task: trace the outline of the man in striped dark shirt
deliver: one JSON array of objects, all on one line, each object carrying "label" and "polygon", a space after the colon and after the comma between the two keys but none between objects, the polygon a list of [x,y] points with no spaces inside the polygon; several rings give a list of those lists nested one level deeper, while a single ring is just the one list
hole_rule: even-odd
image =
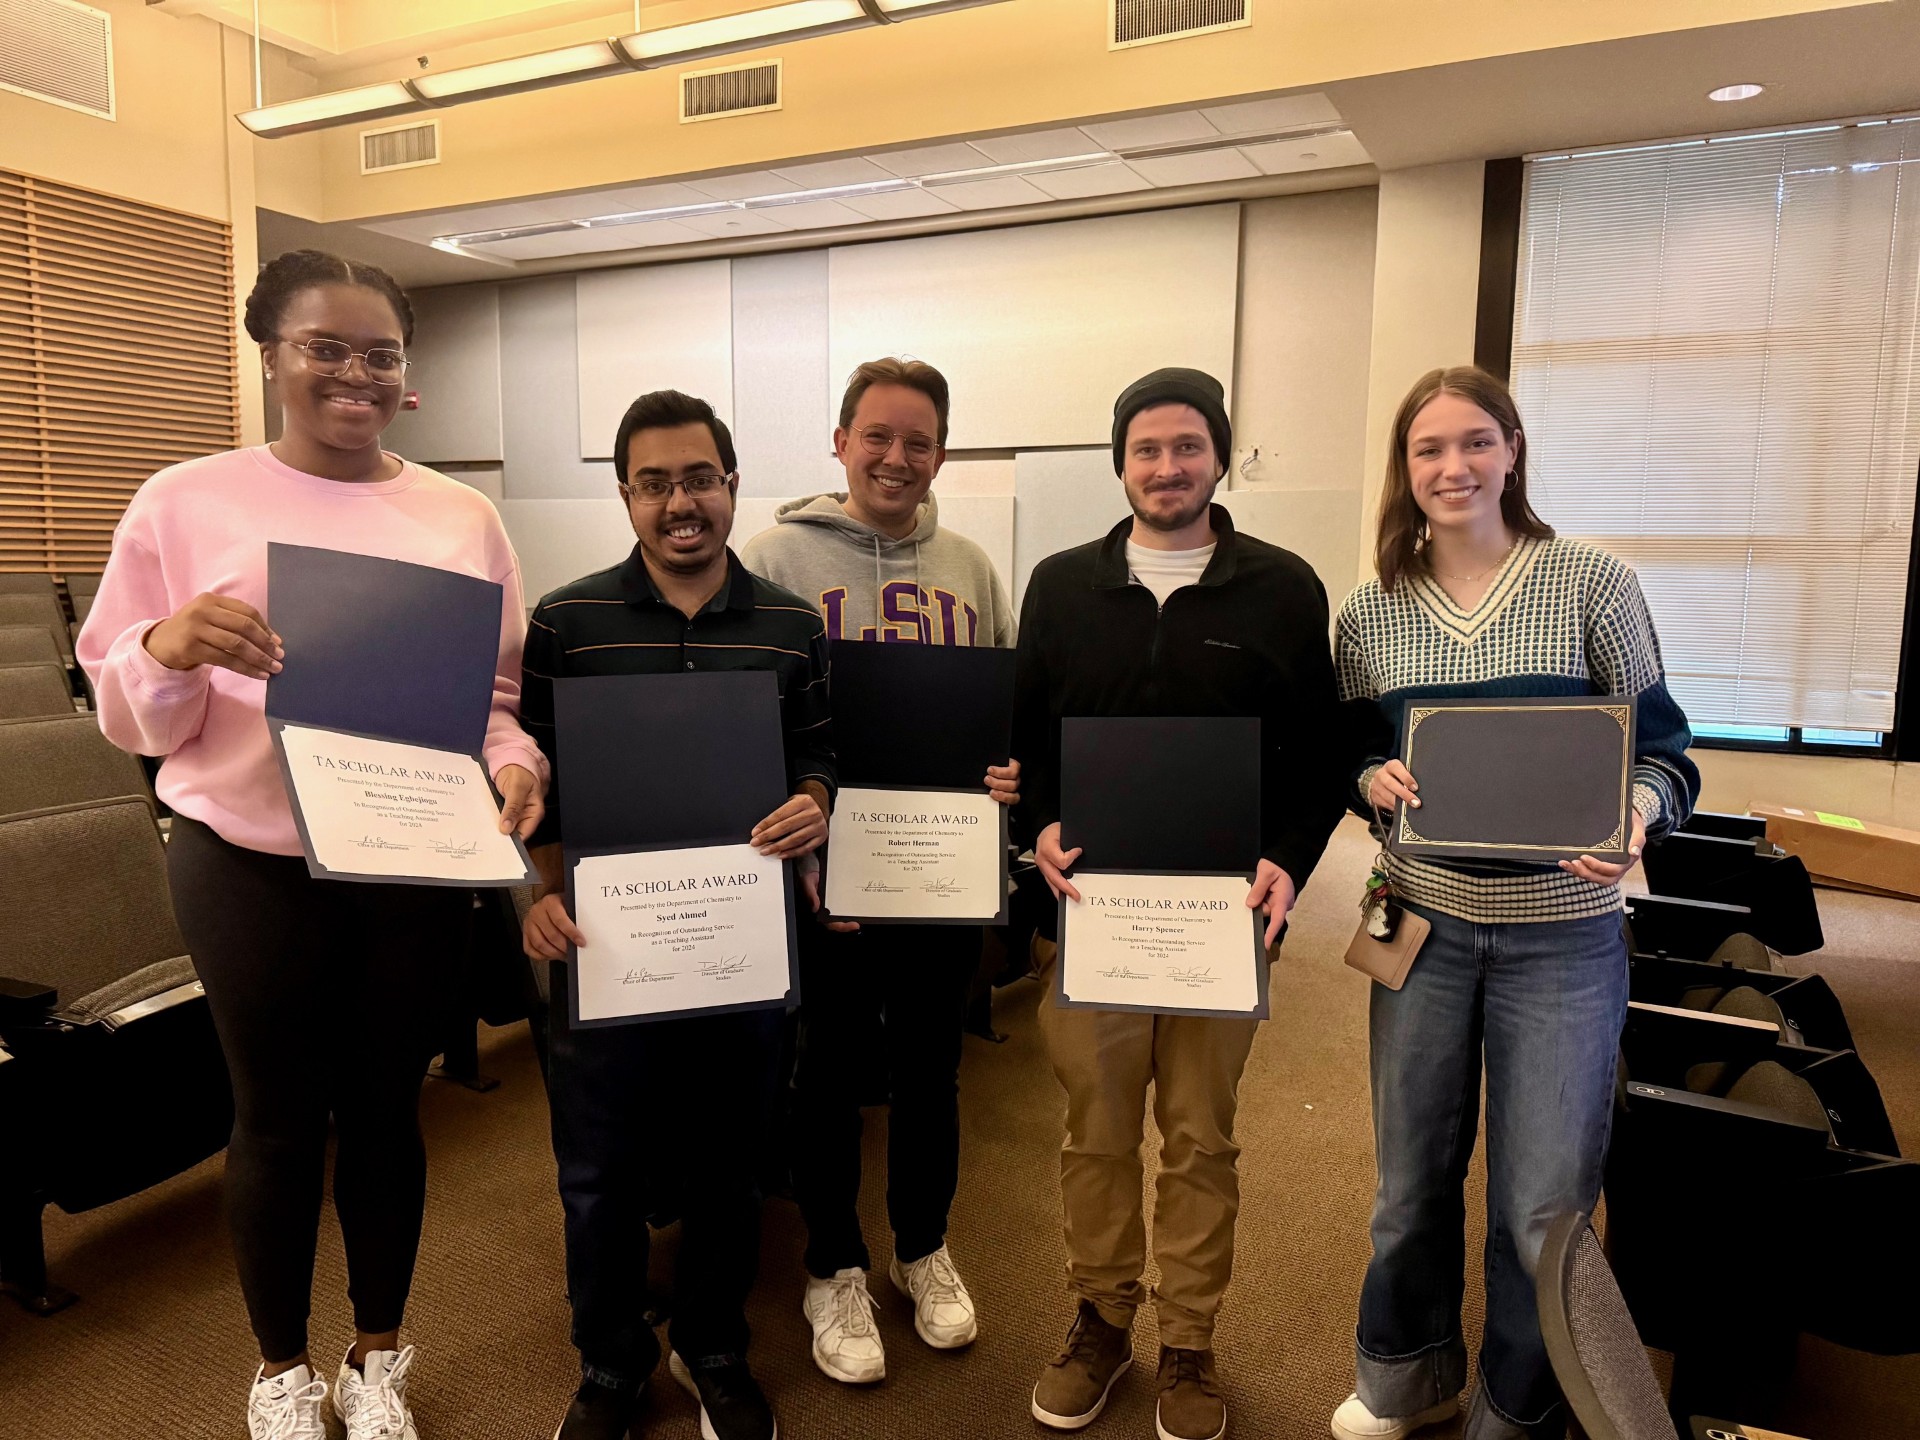
[{"label": "man in striped dark shirt", "polygon": [[[723,1440],[773,1440],[774,1414],[747,1368],[744,1307],[757,1267],[759,1224],[753,1170],[772,1097],[781,1012],[762,1010],[603,1028],[569,1028],[564,1004],[554,1004],[551,1023],[550,1103],[565,1223],[568,1290],[583,1379],[556,1440],[619,1440],[629,1432],[660,1348],[643,1314],[650,1200],[671,1190],[683,1216],[671,1333],[675,1378],[696,1395],[706,1435]],[[535,960],[559,960],[583,940],[565,908],[561,847],[565,784],[592,784],[592,776],[564,776],[553,727],[552,682],[559,677],[755,669],[774,672],[780,697],[790,798],[755,827],[751,840],[762,853],[795,860],[823,843],[835,780],[827,682],[827,639],[819,612],[794,594],[749,573],[729,548],[738,478],[731,435],[707,403],[669,390],[635,400],[621,423],[613,455],[637,543],[627,560],[546,595],[531,618],[524,663],[521,717],[553,768],[546,815],[531,844],[544,881],[524,928],[525,948]],[[653,732],[636,716],[632,741],[665,765],[675,764],[676,736]]]}]

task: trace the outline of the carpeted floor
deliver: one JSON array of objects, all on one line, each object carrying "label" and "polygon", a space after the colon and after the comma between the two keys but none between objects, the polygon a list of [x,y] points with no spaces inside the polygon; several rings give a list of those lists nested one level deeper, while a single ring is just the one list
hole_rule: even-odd
[{"label": "carpeted floor", "polygon": [[[1277,1019],[1262,1029],[1241,1094],[1243,1196],[1236,1275],[1216,1338],[1235,1436],[1316,1440],[1351,1385],[1351,1340],[1373,1174],[1365,1068],[1365,980],[1339,965],[1370,843],[1356,822],[1347,821],[1300,908],[1274,988]],[[812,1368],[799,1306],[801,1227],[790,1203],[768,1204],[761,1281],[752,1303],[755,1366],[795,1440],[1038,1437],[1027,1394],[1067,1326],[1056,1170],[1063,1103],[1037,1040],[1031,983],[999,992],[995,1023],[1010,1036],[1001,1046],[969,1038],[963,1081],[964,1176],[950,1241],[982,1311],[982,1338],[966,1353],[936,1354],[915,1340],[906,1307],[877,1275],[890,1374],[883,1386],[860,1392],[831,1383]],[[217,1158],[151,1192],[87,1216],[49,1215],[49,1254],[58,1279],[85,1298],[49,1321],[0,1303],[0,1440],[238,1440],[254,1355],[227,1249]],[[407,1334],[421,1346],[412,1396],[425,1440],[545,1440],[557,1423],[576,1375],[562,1290],[560,1224],[542,1090],[523,1026],[484,1035],[483,1064],[504,1082],[489,1096],[432,1083],[423,1110],[432,1159],[429,1213]],[[1920,1151],[1920,906],[1823,891],[1828,949],[1794,965],[1822,971],[1838,991],[1909,1155]],[[1803,1351],[1795,1429],[1807,1436],[1890,1437],[1920,1435],[1920,1357],[1873,1359],[1810,1343]],[[315,1351],[330,1370],[348,1339],[341,1246],[328,1211],[315,1296]],[[1153,1323],[1136,1327],[1137,1365],[1092,1434],[1152,1437]],[[650,1436],[697,1436],[693,1407],[662,1375],[656,1377]],[[887,1253],[878,1164],[885,1116],[868,1125],[867,1233],[882,1267]],[[1476,1165],[1466,1247],[1479,1254],[1482,1175]],[[1467,1334],[1479,1330],[1477,1280],[1468,1294]]]}]

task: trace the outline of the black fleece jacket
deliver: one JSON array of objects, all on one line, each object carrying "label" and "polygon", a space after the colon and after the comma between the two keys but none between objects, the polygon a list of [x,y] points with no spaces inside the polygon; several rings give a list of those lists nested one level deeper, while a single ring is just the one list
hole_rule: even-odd
[{"label": "black fleece jacket", "polygon": [[1013,752],[1023,764],[1021,814],[1029,838],[1058,820],[1061,717],[1244,716],[1262,720],[1262,853],[1303,889],[1343,811],[1343,787],[1352,748],[1340,738],[1326,592],[1310,565],[1290,552],[1235,531],[1228,511],[1216,504],[1210,510],[1216,550],[1198,583],[1176,590],[1161,608],[1148,588],[1132,582],[1124,551],[1133,521],[1123,521],[1101,540],[1053,555],[1036,567],[1025,591],[1019,630]]}]

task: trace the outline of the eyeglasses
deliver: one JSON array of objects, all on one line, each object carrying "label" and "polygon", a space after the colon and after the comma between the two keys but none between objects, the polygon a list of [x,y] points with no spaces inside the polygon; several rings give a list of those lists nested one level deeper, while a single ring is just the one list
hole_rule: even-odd
[{"label": "eyeglasses", "polygon": [[619,489],[632,505],[657,506],[667,503],[676,488],[684,489],[688,497],[697,501],[712,497],[726,488],[738,476],[733,471],[725,474],[710,471],[696,473],[677,480],[649,479],[620,484]]},{"label": "eyeglasses", "polygon": [[884,425],[876,424],[859,429],[856,433],[864,449],[871,455],[882,456],[889,454],[897,438],[909,463],[923,464],[931,460],[939,446],[932,437],[915,432],[901,434]]},{"label": "eyeglasses", "polygon": [[363,352],[354,351],[347,343],[331,339],[318,338],[305,341],[287,340],[282,342],[303,352],[308,369],[322,378],[340,378],[346,374],[355,358],[362,359],[368,380],[376,384],[397,385],[401,382],[410,363],[402,352],[388,348],[376,347]]}]

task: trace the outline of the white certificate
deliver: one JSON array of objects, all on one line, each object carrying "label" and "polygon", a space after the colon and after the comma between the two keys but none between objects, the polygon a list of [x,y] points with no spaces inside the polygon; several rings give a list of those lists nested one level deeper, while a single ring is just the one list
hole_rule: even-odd
[{"label": "white certificate", "polygon": [[576,951],[573,978],[574,1019],[579,1023],[655,1018],[692,1011],[776,1006],[785,1003],[793,987],[785,864],[745,844],[579,856],[573,863],[574,920],[588,943]]},{"label": "white certificate", "polygon": [[536,877],[515,837],[499,832],[500,812],[481,761],[462,753],[283,723],[276,731],[296,818],[314,874],[333,877],[486,886],[528,884]]},{"label": "white certificate", "polygon": [[992,923],[1004,915],[1006,899],[1004,809],[984,790],[918,790],[842,787],[831,818],[826,870],[825,910],[834,916],[858,920]]},{"label": "white certificate", "polygon": [[1060,951],[1062,1006],[1265,1017],[1267,1007],[1266,964],[1256,925],[1265,921],[1244,903],[1252,881],[1245,875],[1143,875],[1075,871],[1070,877],[1082,900],[1063,900]]}]

